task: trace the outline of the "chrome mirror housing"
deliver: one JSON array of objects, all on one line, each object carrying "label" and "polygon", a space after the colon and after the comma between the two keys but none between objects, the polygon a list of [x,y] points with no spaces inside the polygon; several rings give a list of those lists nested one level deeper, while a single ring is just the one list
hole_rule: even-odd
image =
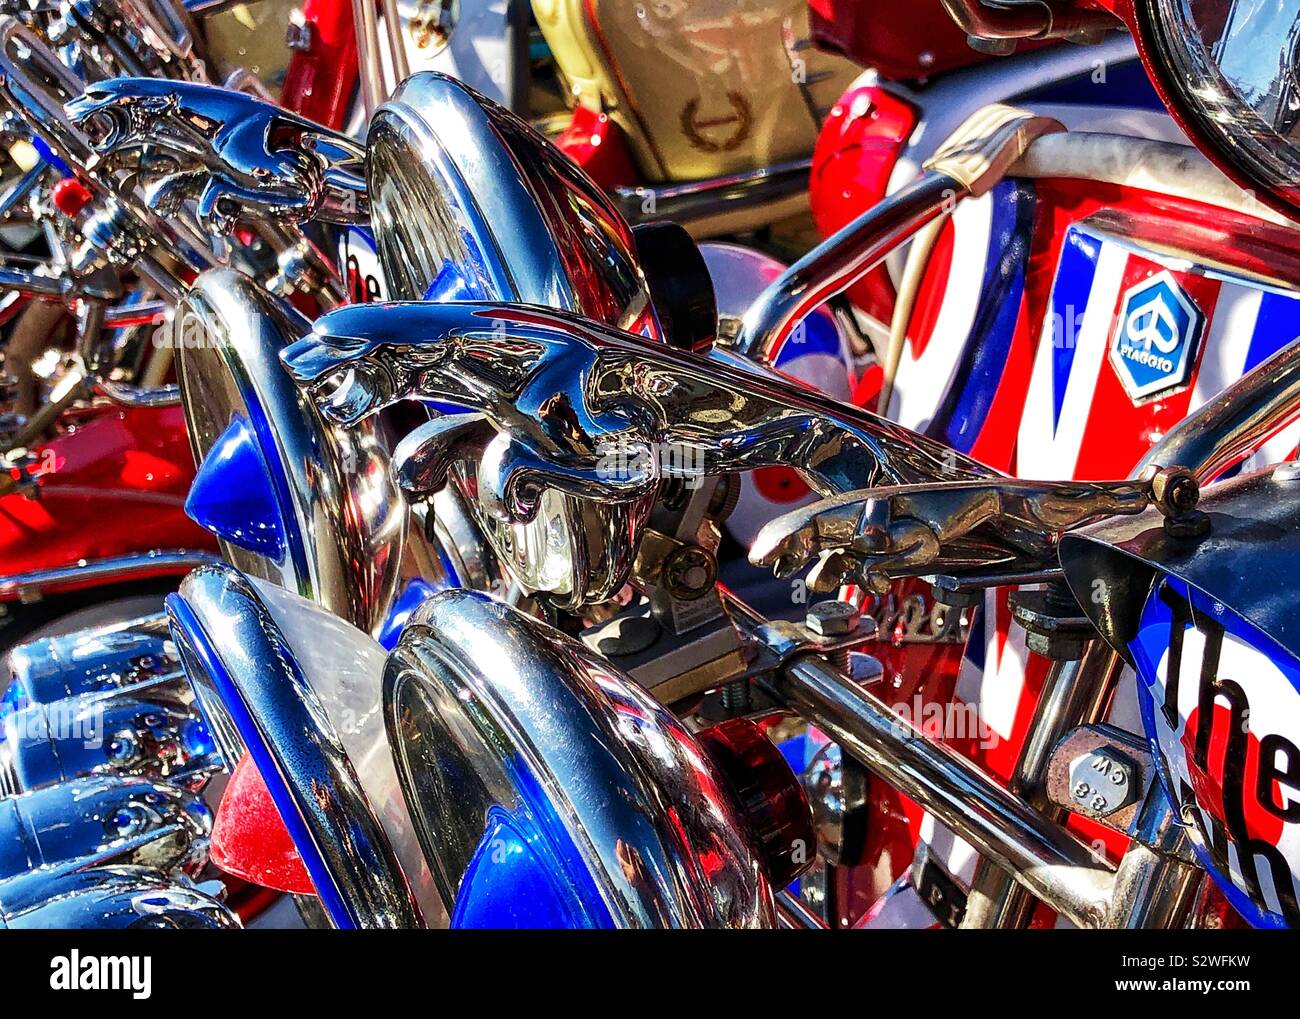
[{"label": "chrome mirror housing", "polygon": [[397,772],[428,866],[448,905],[452,927],[770,927],[775,923],[774,889],[760,848],[721,770],[700,742],[648,693],[575,640],[516,610],[477,593],[458,590],[439,593],[417,608],[384,670],[384,714]]},{"label": "chrome mirror housing", "polygon": [[285,302],[270,296],[249,279],[228,269],[200,274],[180,305],[168,337],[178,349],[181,386],[189,437],[199,471],[187,503],[188,513],[219,536],[225,558],[246,573],[275,583],[315,601],[368,632],[378,632],[398,589],[403,553],[407,546],[408,505],[388,472],[388,449],[377,419],[355,429],[343,429],[327,420],[297,389],[277,359],[280,351],[311,329],[310,323]]},{"label": "chrome mirror housing", "polygon": [[659,339],[660,328],[637,256],[632,232],[607,196],[557,149],[522,120],[456,79],[432,71],[410,76],[376,112],[368,130],[366,168],[372,223],[390,294],[396,300],[451,299],[496,299],[558,308]]}]

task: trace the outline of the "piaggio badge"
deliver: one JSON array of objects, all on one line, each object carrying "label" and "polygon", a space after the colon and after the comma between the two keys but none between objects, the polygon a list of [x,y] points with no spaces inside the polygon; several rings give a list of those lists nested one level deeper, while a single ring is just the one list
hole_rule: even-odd
[{"label": "piaggio badge", "polygon": [[1195,362],[1195,354],[1204,326],[1204,314],[1170,272],[1166,270],[1130,288],[1125,294],[1119,310],[1119,322],[1109,353],[1111,363],[1130,398],[1138,404],[1166,392],[1186,386]]}]

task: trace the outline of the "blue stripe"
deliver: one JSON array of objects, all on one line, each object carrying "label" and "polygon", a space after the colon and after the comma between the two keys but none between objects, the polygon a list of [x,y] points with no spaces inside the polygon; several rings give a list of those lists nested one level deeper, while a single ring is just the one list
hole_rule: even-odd
[{"label": "blue stripe", "polygon": [[1272,292],[1264,292],[1261,302],[1258,317],[1251,337],[1244,370],[1249,371],[1300,337],[1300,298]]},{"label": "blue stripe", "polygon": [[[928,431],[959,451],[968,454],[978,437],[1005,371],[1022,302],[1026,265],[1029,257],[1037,195],[1031,183],[1007,179],[991,192],[992,218],[989,242],[990,246],[975,319],[956,377],[956,386],[945,397]],[[954,264],[951,271],[960,273],[964,267]]]},{"label": "blue stripe", "polygon": [[[1096,274],[1101,245],[1097,239],[1073,227],[1066,234],[1050,300],[1053,350],[1051,363],[1053,395],[1053,436],[1059,426],[1065,396],[1073,364],[1084,313],[1088,306]],[[1111,309],[1102,309],[1103,314],[1109,314]]]},{"label": "blue stripe", "polygon": [[1106,108],[1134,108],[1154,111],[1165,114],[1167,109],[1156,92],[1140,60],[1135,56],[1130,59],[1105,65],[1103,73],[1092,69],[1070,78],[1050,83],[1021,94],[1015,101],[1022,103],[1055,103]]},{"label": "blue stripe", "polygon": [[842,353],[841,340],[837,324],[828,312],[818,309],[808,315],[795,325],[778,350],[774,363],[775,368],[787,367],[790,362],[812,354],[829,355],[840,359]]}]

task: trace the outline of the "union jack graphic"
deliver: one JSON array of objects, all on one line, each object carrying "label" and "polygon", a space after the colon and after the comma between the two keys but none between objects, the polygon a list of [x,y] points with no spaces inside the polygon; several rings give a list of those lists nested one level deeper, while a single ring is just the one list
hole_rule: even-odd
[{"label": "union jack graphic", "polygon": [[[945,250],[935,252],[943,264],[942,301],[909,340],[890,407],[892,417],[1016,476],[1037,479],[1114,479],[1128,476],[1150,448],[1193,410],[1300,336],[1300,295],[1279,286],[1202,264],[1116,230],[1112,218],[1086,216],[1061,229],[1043,221],[1036,182],[1007,180],[985,198],[958,206]],[[1012,625],[1006,589],[992,589],[975,614],[956,692],[1002,740],[992,747],[970,749],[978,764],[997,776],[1011,776],[1050,663],[1028,652],[1023,629]],[[1168,362],[1137,396],[1117,365],[1127,330],[1145,330],[1163,328],[1157,352],[1168,352]],[[939,858],[955,878],[968,883],[976,857],[973,851],[928,817],[923,832],[931,858]],[[1300,438],[1300,422],[1274,434],[1249,460],[1227,473],[1293,458]],[[1125,674],[1109,720],[1136,731],[1142,729],[1132,672]],[[1032,296],[1032,259],[1059,249],[1046,300]],[[1154,310],[1165,324],[1157,327],[1144,317]],[[1169,302],[1169,308],[1150,307],[1151,299]]]}]

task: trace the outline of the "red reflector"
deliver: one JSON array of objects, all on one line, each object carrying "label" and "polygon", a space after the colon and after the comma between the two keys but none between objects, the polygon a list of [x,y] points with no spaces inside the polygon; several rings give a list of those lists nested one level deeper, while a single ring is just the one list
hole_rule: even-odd
[{"label": "red reflector", "polygon": [[697,737],[710,758],[720,769],[749,824],[750,832],[764,856],[774,889],[783,889],[812,864],[816,848],[816,838],[810,807],[801,784],[780,751],[754,722],[737,717],[699,731]]},{"label": "red reflector", "polygon": [[250,757],[246,755],[238,763],[225,789],[215,818],[211,840],[211,859],[222,870],[253,883],[285,892],[314,895],[315,890],[310,878],[261,776]]},{"label": "red reflector", "polygon": [[57,209],[69,218],[74,218],[89,204],[93,197],[92,193],[79,181],[75,178],[69,177],[58,182],[52,189],[51,195],[53,203]]}]

